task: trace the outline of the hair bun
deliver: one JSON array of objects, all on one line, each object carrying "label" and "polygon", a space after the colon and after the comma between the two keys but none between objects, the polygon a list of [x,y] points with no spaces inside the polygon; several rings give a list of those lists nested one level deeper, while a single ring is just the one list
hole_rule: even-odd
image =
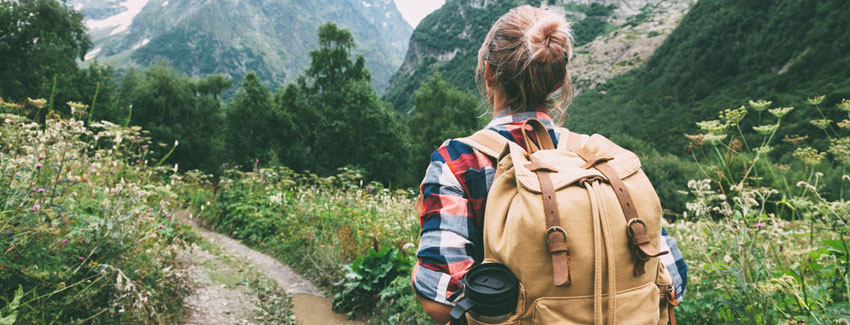
[{"label": "hair bun", "polygon": [[540,19],[527,31],[528,46],[531,53],[532,62],[533,61],[546,63],[556,61],[562,58],[571,56],[571,48],[569,40],[570,35],[567,23],[563,18],[553,15]]}]

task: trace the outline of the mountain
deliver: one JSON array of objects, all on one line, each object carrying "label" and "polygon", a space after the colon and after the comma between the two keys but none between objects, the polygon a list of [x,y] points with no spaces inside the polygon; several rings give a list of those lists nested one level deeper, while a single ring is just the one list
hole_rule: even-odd
[{"label": "mountain", "polygon": [[[850,98],[850,22],[850,2],[843,0],[710,0],[696,3],[676,28],[643,66],[621,75],[577,97],[570,108],[567,125],[576,131],[629,136],[643,140],[661,151],[685,154],[687,141],[682,134],[699,132],[694,122],[717,118],[719,110],[747,105],[749,99],[773,100],[773,107],[792,106],[797,107],[784,121],[777,138],[797,134],[820,140],[807,144],[823,148],[828,146],[822,132],[808,123],[813,118],[822,118],[818,110],[804,104],[804,99],[819,95],[827,96],[821,105],[824,117],[839,122],[848,116],[833,106],[843,98]],[[775,153],[778,157],[794,150],[793,144],[779,141]],[[742,125],[742,130],[749,131],[752,125]],[[771,121],[765,113],[765,124]]]},{"label": "mountain", "polygon": [[228,74],[237,82],[251,69],[274,87],[293,80],[310,64],[309,52],[318,48],[318,27],[329,20],[351,31],[358,45],[356,52],[365,56],[375,89],[384,90],[393,72],[401,65],[412,29],[397,10],[392,0],[71,0],[67,3],[84,14],[94,43],[92,50],[86,56],[87,60],[95,59],[120,66],[146,66],[157,60],[165,60],[183,72],[195,76],[216,73]]},{"label": "mountain", "polygon": [[435,72],[440,72],[447,81],[461,89],[475,90],[474,70],[477,59],[477,52],[494,21],[513,7],[525,4],[537,6],[565,15],[571,23],[576,40],[575,56],[572,60],[571,73],[578,92],[584,91],[643,64],[678,24],[681,18],[696,0],[549,0],[543,1],[517,0],[503,1],[481,0],[447,0],[444,6],[427,16],[414,30],[404,62],[393,76],[385,96],[398,110],[407,111],[412,107],[412,94],[427,77]]}]

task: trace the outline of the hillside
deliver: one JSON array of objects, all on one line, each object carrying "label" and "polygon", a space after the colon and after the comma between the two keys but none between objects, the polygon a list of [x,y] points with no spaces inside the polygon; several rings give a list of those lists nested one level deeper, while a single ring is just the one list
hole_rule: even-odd
[{"label": "hillside", "polygon": [[397,110],[406,111],[412,106],[411,95],[428,76],[439,71],[447,81],[461,89],[474,90],[473,72],[477,58],[477,52],[487,32],[495,20],[511,8],[524,4],[540,6],[564,14],[573,25],[577,46],[575,54],[572,73],[578,92],[584,91],[639,66],[646,61],[676,26],[681,18],[695,0],[578,0],[536,1],[516,0],[510,1],[450,0],[441,8],[424,19],[413,33],[405,60],[401,67],[393,76],[385,97]]},{"label": "hillside", "polygon": [[310,64],[309,51],[318,47],[317,29],[322,24],[330,20],[352,31],[359,47],[356,52],[368,58],[366,63],[372,74],[373,85],[380,90],[384,90],[392,74],[401,64],[412,29],[397,10],[392,0],[348,0],[342,1],[320,0],[300,1],[236,0],[197,1],[141,0],[72,0],[68,3],[84,14],[94,45],[85,58],[120,66],[147,65],[163,58],[180,70],[193,76],[220,73],[228,74],[238,82],[247,71],[253,70],[264,80],[275,86],[292,80]]},{"label": "hillside", "polygon": [[[578,131],[630,135],[653,144],[661,150],[684,154],[686,141],[682,134],[697,132],[694,121],[717,118],[717,110],[745,105],[749,98],[772,100],[775,106],[797,106],[791,115],[786,134],[810,135],[813,139],[824,134],[810,125],[808,121],[818,115],[816,110],[802,103],[805,98],[823,94],[827,97],[822,106],[827,117],[837,122],[845,118],[832,105],[850,94],[850,32],[850,3],[842,0],[815,1],[797,0],[772,0],[750,1],[719,0],[698,2],[683,19],[680,25],[642,68],[634,70],[576,98],[566,124]],[[742,125],[746,129],[753,125]]]}]

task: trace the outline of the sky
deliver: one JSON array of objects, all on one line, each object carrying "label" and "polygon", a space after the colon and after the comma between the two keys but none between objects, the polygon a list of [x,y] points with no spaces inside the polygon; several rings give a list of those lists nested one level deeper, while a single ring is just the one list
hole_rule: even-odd
[{"label": "sky", "polygon": [[439,8],[444,4],[445,0],[394,0],[397,8],[401,13],[403,17],[414,29],[423,18],[433,11]]}]

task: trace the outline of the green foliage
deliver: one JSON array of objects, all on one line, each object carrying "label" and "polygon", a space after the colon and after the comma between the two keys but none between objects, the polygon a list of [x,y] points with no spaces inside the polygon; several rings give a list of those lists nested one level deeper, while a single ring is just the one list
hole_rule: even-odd
[{"label": "green foliage", "polygon": [[459,90],[445,82],[439,73],[435,73],[427,82],[422,84],[415,94],[414,107],[409,120],[410,128],[414,145],[413,157],[415,158],[413,175],[424,175],[426,169],[430,160],[431,153],[446,139],[458,138],[470,135],[481,128],[483,121],[478,98],[473,94]]},{"label": "green foliage", "polygon": [[26,96],[49,97],[53,77],[57,75],[74,75],[77,70],[76,59],[83,59],[91,44],[83,22],[83,16],[64,4],[54,0],[34,0],[30,1],[3,1],[0,5],[0,37],[0,69],[4,75],[0,80],[0,96],[17,101],[25,100]]},{"label": "green foliage", "polygon": [[[836,165],[831,167],[826,154],[810,147],[799,146],[793,153],[794,160],[787,165],[773,163],[769,155],[790,113],[796,111],[789,108],[769,108],[769,101],[750,101],[750,107],[722,111],[718,120],[698,122],[701,134],[688,136],[692,143],[693,155],[705,179],[689,181],[688,221],[675,224],[669,228],[680,240],[682,252],[691,252],[693,257],[688,260],[692,280],[688,290],[688,299],[694,302],[683,304],[679,314],[683,321],[689,323],[777,323],[795,320],[816,323],[846,322],[850,317],[850,203],[843,196],[844,183],[850,180],[846,174],[847,140],[833,141],[829,150]],[[834,139],[850,139],[847,130],[828,132],[829,123],[812,123],[814,129],[823,129],[825,137]],[[850,116],[850,101],[844,101],[834,110]],[[818,96],[806,100],[807,105],[817,108],[825,97]],[[841,173],[823,173],[819,171],[840,167]],[[745,129],[740,126],[754,121],[757,126]],[[842,123],[842,128],[850,128],[850,123]],[[798,139],[794,145],[800,145],[804,140]]]},{"label": "green foliage", "polygon": [[614,26],[608,23],[605,18],[591,16],[581,20],[576,23],[572,24],[573,34],[575,41],[575,46],[580,46],[590,42],[600,35],[605,34],[613,30]]},{"label": "green foliage", "polygon": [[275,124],[270,92],[254,73],[249,73],[239,87],[236,93],[228,103],[227,114],[227,135],[226,139],[227,147],[230,151],[229,160],[246,168],[255,168],[258,163],[268,164],[270,157],[270,147],[274,148],[275,139],[273,135]]},{"label": "green foliage", "polygon": [[278,159],[287,165],[299,169],[309,169],[326,175],[340,167],[351,165],[363,168],[369,179],[406,186],[413,184],[413,177],[409,173],[409,142],[407,130],[399,115],[378,98],[370,83],[370,73],[365,67],[365,60],[361,55],[352,60],[354,40],[350,32],[330,22],[320,28],[319,33],[321,48],[311,52],[312,62],[305,75],[299,78],[298,82],[278,91],[276,102],[280,124],[292,126],[289,130],[282,130],[278,137],[282,141]]},{"label": "green foliage", "polygon": [[380,251],[371,250],[365,255],[360,256],[350,264],[343,266],[345,273],[343,281],[339,284],[342,288],[333,298],[334,310],[348,312],[350,316],[363,311],[368,311],[374,307],[374,303],[384,291],[395,279],[400,277],[407,278],[415,262],[415,258],[402,256],[396,248],[385,248]]},{"label": "green foliage", "polygon": [[[645,65],[577,97],[566,123],[577,131],[607,134],[626,134],[654,144],[658,148],[680,155],[687,154],[687,142],[680,136],[689,130],[692,121],[710,118],[716,107],[739,107],[753,96],[770,100],[780,106],[798,106],[806,96],[825,91],[825,105],[831,105],[850,92],[850,80],[836,76],[850,74],[850,58],[847,44],[833,42],[850,36],[850,22],[845,18],[849,13],[844,1],[836,0],[815,2],[795,0],[741,2],[725,1],[696,2],[682,21]],[[780,138],[795,134],[813,136],[815,132],[808,126],[808,120],[820,115],[814,110],[796,112],[799,121],[789,121]],[[779,156],[789,152],[789,147],[781,146],[776,150]],[[837,120],[837,112],[827,112],[826,118]]]},{"label": "green foliage", "polygon": [[151,149],[160,157],[164,156],[173,146],[177,146],[167,163],[176,164],[185,169],[200,169],[210,172],[216,171],[220,163],[225,157],[221,156],[224,147],[222,130],[225,124],[221,100],[217,97],[223,90],[231,86],[223,76],[212,76],[194,80],[179,74],[173,69],[163,64],[156,64],[144,70],[131,69],[125,73],[119,85],[118,95],[120,111],[113,114],[115,121],[121,121],[129,114],[131,124],[140,126],[149,131],[153,142],[158,145]]},{"label": "green foliage", "polygon": [[11,303],[0,310],[3,323],[16,318],[18,323],[104,323],[174,322],[181,312],[179,306],[188,289],[182,274],[176,268],[175,254],[186,238],[186,227],[176,223],[170,214],[176,208],[174,195],[164,184],[172,172],[167,169],[155,169],[138,162],[150,158],[150,151],[142,149],[147,143],[138,128],[125,128],[109,123],[95,123],[86,128],[81,120],[55,118],[56,112],[51,112],[43,127],[18,115],[2,114],[0,128],[0,207],[0,270],[0,300]]}]

